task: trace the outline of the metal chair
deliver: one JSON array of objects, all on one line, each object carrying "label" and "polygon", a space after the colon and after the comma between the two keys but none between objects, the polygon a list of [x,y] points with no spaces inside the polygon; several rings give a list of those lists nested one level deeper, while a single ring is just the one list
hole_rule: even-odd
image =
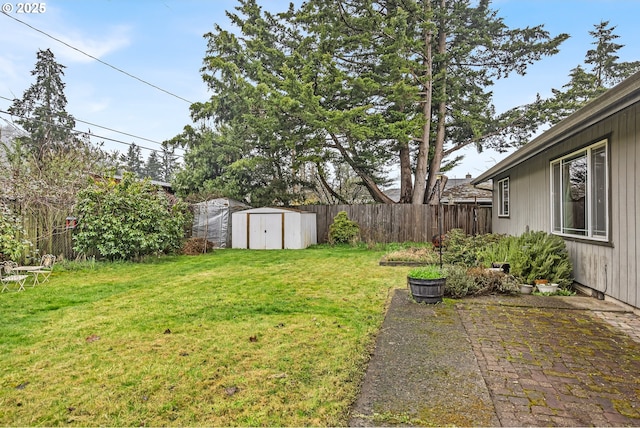
[{"label": "metal chair", "polygon": [[[54,265],[56,260],[55,256],[50,254],[46,254],[42,256],[40,265],[38,269],[29,271],[34,275],[34,285],[43,283],[47,282],[53,270]],[[44,276],[42,280],[40,280],[40,275]]]},{"label": "metal chair", "polygon": [[3,264],[0,269],[0,281],[2,284],[2,289],[0,292],[9,291],[9,284],[14,283],[18,284],[19,287],[17,291],[24,291],[24,284],[29,275],[22,275],[13,273],[13,268],[18,266],[15,262],[10,262],[10,261]]}]

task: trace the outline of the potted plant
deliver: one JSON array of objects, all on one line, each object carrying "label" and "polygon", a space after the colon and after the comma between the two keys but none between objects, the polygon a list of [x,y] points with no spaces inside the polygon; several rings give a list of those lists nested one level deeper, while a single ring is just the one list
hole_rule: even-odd
[{"label": "potted plant", "polygon": [[535,285],[539,292],[544,293],[553,293],[557,291],[559,284],[555,283],[550,283],[546,280],[543,281],[545,282],[538,282],[541,280],[536,280],[536,281]]},{"label": "potted plant", "polygon": [[407,282],[412,296],[415,301],[419,303],[436,303],[441,302],[444,295],[446,280],[446,275],[443,269],[436,265],[427,265],[429,266],[418,267],[410,270],[407,277]]},{"label": "potted plant", "polygon": [[521,284],[520,286],[520,290],[521,294],[531,294],[533,290],[534,286],[530,284]]}]

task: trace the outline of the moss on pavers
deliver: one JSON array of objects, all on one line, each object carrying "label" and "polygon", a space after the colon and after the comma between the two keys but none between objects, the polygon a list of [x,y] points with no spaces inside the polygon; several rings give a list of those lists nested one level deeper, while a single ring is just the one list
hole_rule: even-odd
[{"label": "moss on pavers", "polygon": [[[609,426],[636,426],[640,424],[640,397],[638,393],[640,382],[640,345],[619,329],[614,328],[588,310],[583,301],[575,305],[571,298],[558,301],[553,297],[539,297],[539,304],[531,304],[534,300],[521,301],[516,304],[497,304],[462,301],[456,307],[470,338],[484,378],[491,393],[499,419],[503,425],[553,425],[557,424]],[[617,311],[614,306],[606,310]]]},{"label": "moss on pavers", "polygon": [[[397,290],[393,296],[368,369],[359,399],[352,409],[350,426],[409,426],[476,425],[489,426],[559,425],[640,426],[640,344],[614,325],[623,317],[633,316],[628,310],[613,304],[586,297],[508,296],[492,296],[454,301],[446,300],[444,304],[428,305],[412,303],[406,290]],[[609,313],[617,322],[607,323]]]},{"label": "moss on pavers", "polygon": [[435,305],[417,304],[410,299],[406,290],[396,290],[392,298],[387,315],[377,339],[375,351],[369,364],[360,396],[351,413],[350,426],[444,426],[490,426],[498,423],[492,402],[481,375],[467,336],[454,307],[450,301]]}]

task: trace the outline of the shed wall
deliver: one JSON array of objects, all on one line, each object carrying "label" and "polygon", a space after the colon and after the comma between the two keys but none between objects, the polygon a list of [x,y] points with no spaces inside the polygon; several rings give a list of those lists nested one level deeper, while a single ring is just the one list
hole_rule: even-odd
[{"label": "shed wall", "polygon": [[510,218],[499,218],[496,209],[493,213],[493,232],[520,235],[528,229],[551,232],[550,161],[568,153],[605,138],[609,140],[609,188],[610,214],[609,243],[603,243],[565,238],[574,267],[574,277],[577,282],[635,307],[640,307],[640,277],[638,269],[640,261],[640,174],[637,170],[640,165],[639,131],[640,108],[636,103],[558,144],[538,155],[494,178],[494,204],[498,203],[497,181],[509,176],[510,188]]},{"label": "shed wall", "polygon": [[267,249],[302,249],[317,243],[315,213],[307,213],[271,208],[261,208],[237,212],[232,215],[233,228],[232,241],[233,248]]},{"label": "shed wall", "polygon": [[241,210],[247,209],[247,206],[239,202],[224,198],[219,198],[192,205],[194,216],[192,227],[191,236],[195,238],[205,238],[219,248],[227,248],[232,246],[232,213]]}]

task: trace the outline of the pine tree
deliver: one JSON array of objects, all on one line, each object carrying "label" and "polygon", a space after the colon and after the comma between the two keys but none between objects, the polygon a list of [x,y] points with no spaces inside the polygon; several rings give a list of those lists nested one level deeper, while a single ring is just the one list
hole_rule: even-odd
[{"label": "pine tree", "polygon": [[252,202],[258,191],[272,190],[263,196],[268,203],[287,199],[287,189],[295,189],[305,162],[317,164],[319,172],[334,159],[349,166],[376,202],[393,203],[381,188],[387,177],[387,166],[400,164],[402,203],[424,204],[447,157],[468,145],[502,148],[522,144],[531,125],[521,110],[498,117],[492,104],[492,83],[513,73],[524,74],[529,66],[545,56],[555,54],[568,35],[551,36],[543,27],[509,28],[489,5],[491,1],[447,0],[308,0],[296,11],[292,5],[288,11],[275,15],[262,11],[256,0],[240,0],[235,12],[228,15],[241,34],[231,32],[218,26],[209,35],[203,77],[214,95],[209,102],[194,104],[191,109],[194,120],[211,118],[230,136],[241,157],[224,173],[227,185],[233,180],[237,189],[249,187]]},{"label": "pine tree", "polygon": [[594,30],[588,33],[597,40],[591,43],[596,47],[587,51],[585,60],[585,64],[590,64],[592,67],[592,74],[596,76],[595,85],[599,87],[609,86],[618,82],[621,76],[617,66],[618,57],[617,53],[624,45],[618,44],[613,42],[620,37],[613,33],[615,26],[609,26],[609,21],[603,21],[596,25]]},{"label": "pine tree", "polygon": [[38,50],[35,68],[31,73],[36,78],[36,82],[25,91],[21,99],[15,99],[8,111],[16,117],[15,122],[19,124],[29,135],[25,137],[20,137],[31,154],[42,164],[48,156],[54,153],[74,150],[78,144],[78,140],[74,135],[73,130],[75,123],[73,116],[66,112],[67,99],[64,93],[65,85],[62,80],[65,66],[57,63],[51,50]]},{"label": "pine tree", "polygon": [[162,181],[162,163],[157,151],[153,150],[148,157],[145,164],[144,169],[144,176],[154,180]]},{"label": "pine tree", "polygon": [[120,155],[120,161],[124,163],[124,169],[135,174],[139,177],[143,177],[145,172],[144,169],[144,165],[141,154],[141,148],[134,143],[130,144],[126,155]]},{"label": "pine tree", "polygon": [[160,174],[159,176],[161,181],[170,182],[173,177],[174,173],[177,168],[177,158],[174,153],[175,151],[174,147],[170,146],[167,144],[163,144],[162,150]]},{"label": "pine tree", "polygon": [[545,110],[549,123],[554,124],[562,120],[583,106],[603,93],[612,86],[618,83],[640,70],[640,61],[628,62],[619,62],[618,52],[624,45],[613,42],[620,37],[614,33],[616,26],[610,26],[608,21],[603,21],[594,26],[594,30],[588,33],[595,39],[592,43],[595,47],[587,51],[584,62],[585,66],[580,65],[571,70],[569,82],[563,86],[563,90],[552,89],[553,97],[544,103]]}]

